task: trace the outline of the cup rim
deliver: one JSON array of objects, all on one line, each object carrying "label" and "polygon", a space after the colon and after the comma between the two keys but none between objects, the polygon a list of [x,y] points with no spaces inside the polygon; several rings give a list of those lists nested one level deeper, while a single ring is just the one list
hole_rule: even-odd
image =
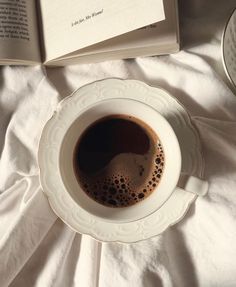
[{"label": "cup rim", "polygon": [[[181,153],[179,143],[177,138],[171,126],[165,118],[158,112],[150,106],[145,103],[141,102],[137,100],[125,98],[120,98],[116,97],[118,98],[106,99],[101,101],[93,104],[84,109],[70,125],[67,130],[64,136],[60,147],[59,158],[59,163],[60,175],[66,191],[67,191],[81,208],[105,221],[122,223],[123,222],[129,222],[137,220],[147,216],[151,214],[161,207],[169,198],[173,192],[177,184],[179,177],[181,169]],[[165,127],[168,127],[169,133],[171,135],[172,143],[174,147],[176,160],[175,169],[175,173],[172,179],[171,184],[169,184],[169,188],[168,192],[164,196],[164,192],[162,192],[162,199],[161,204],[156,204],[156,208],[153,208],[145,214],[133,217],[129,219],[128,218],[124,219],[117,217],[116,219],[112,219],[106,216],[97,213],[91,208],[86,208],[86,206],[78,202],[78,198],[75,198],[74,194],[70,192],[70,188],[69,188],[65,181],[65,175],[60,161],[61,157],[63,143],[65,139],[68,132],[74,123],[78,121],[85,113],[91,111],[96,108],[105,104],[109,104],[110,102],[114,105],[116,100],[117,101],[125,103],[130,102],[135,103],[144,107],[153,113],[157,118],[161,119],[162,123],[165,123]],[[132,209],[135,210],[135,208],[139,203],[133,205],[128,207],[115,208],[111,207],[106,207],[103,205],[98,203],[89,197],[81,188],[83,194],[86,195],[90,202],[93,202],[92,206],[97,205],[102,206],[103,210],[105,208],[112,209],[112,211],[120,209],[121,210],[127,209],[133,207]],[[164,173],[166,174],[164,170],[160,183],[157,187],[147,198],[139,202],[141,203],[145,202],[145,201],[159,190],[160,192],[160,185],[163,180]],[[156,132],[152,125],[147,123],[152,129]],[[162,143],[163,140],[157,132],[157,134]],[[82,129],[84,130],[90,125],[88,125]],[[164,154],[165,152],[165,147],[163,143]],[[134,117],[139,118],[137,115],[133,115]],[[91,125],[94,121],[94,120],[90,122]],[[120,111],[118,114],[122,114]],[[165,160],[165,166],[166,164],[166,158]],[[115,113],[110,113],[111,115]],[[147,122],[144,120],[145,124]],[[79,134],[77,140],[80,136]],[[77,181],[78,187],[79,185]],[[163,189],[164,191],[164,185]],[[81,196],[81,190],[80,193]],[[159,197],[160,200],[160,194]]]}]

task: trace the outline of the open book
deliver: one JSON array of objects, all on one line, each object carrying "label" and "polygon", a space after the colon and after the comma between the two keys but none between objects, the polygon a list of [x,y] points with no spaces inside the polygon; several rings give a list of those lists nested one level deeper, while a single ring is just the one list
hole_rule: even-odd
[{"label": "open book", "polygon": [[42,63],[46,65],[61,65],[80,63],[96,62],[113,59],[130,58],[141,56],[164,54],[175,52],[179,50],[179,36],[178,19],[177,0],[66,0],[0,0],[0,64],[21,64],[28,65]]}]

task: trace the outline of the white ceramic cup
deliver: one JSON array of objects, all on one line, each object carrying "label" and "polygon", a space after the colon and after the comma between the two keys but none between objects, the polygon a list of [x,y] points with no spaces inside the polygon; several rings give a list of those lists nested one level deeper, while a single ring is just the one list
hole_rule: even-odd
[{"label": "white ceramic cup", "polygon": [[[152,213],[161,207],[174,191],[179,182],[182,188],[187,187],[187,191],[202,195],[207,192],[208,186],[206,182],[195,177],[186,175],[183,177],[181,174],[181,153],[179,144],[176,136],[172,128],[166,119],[151,107],[141,102],[129,99],[118,99],[113,99],[105,100],[91,106],[80,113],[68,130],[60,147],[59,164],[62,181],[66,189],[77,204],[83,209],[90,213],[107,221],[118,222],[128,222],[140,219],[145,217]],[[122,114],[132,116],[141,120],[151,127],[158,136],[162,144],[165,157],[165,163],[160,182],[152,193],[145,199],[129,207],[115,208],[105,206],[91,199],[79,185],[74,172],[73,163],[73,155],[76,144],[83,131],[94,122],[103,117],[116,114]]]}]

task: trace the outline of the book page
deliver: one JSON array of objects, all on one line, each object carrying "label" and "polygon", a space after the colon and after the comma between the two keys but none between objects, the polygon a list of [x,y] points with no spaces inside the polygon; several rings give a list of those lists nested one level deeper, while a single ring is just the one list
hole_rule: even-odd
[{"label": "book page", "polygon": [[55,58],[59,57],[74,51],[128,32],[161,20],[165,19],[163,4],[163,0],[121,0],[117,1],[105,0],[92,0],[88,1],[82,0],[69,0],[65,2],[64,0],[56,0],[52,1],[42,0],[40,2],[43,27],[43,33],[45,49],[45,55],[46,61]]},{"label": "book page", "polygon": [[39,48],[38,39],[37,23],[35,1],[31,0],[0,0],[0,61],[5,60],[39,62],[41,60]]},{"label": "book page", "polygon": [[165,16],[165,20],[155,23],[149,25],[136,30],[102,42],[80,50],[74,52],[64,56],[63,58],[70,58],[80,56],[96,54],[101,53],[110,53],[113,51],[120,51],[150,47],[157,47],[167,45],[174,45],[179,42],[178,15],[178,9],[177,5],[176,0],[165,0],[164,4]]}]

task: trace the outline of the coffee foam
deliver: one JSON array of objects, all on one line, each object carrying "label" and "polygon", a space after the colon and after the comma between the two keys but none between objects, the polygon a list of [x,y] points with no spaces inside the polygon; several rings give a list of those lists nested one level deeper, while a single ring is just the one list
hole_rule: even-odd
[{"label": "coffee foam", "polygon": [[115,156],[103,170],[96,174],[90,176],[80,173],[80,183],[83,189],[91,198],[105,206],[114,207],[126,207],[137,203],[148,197],[159,184],[164,167],[164,152],[160,141],[158,141],[156,145],[150,148],[150,151],[144,155],[139,155],[131,153],[125,153]]}]

